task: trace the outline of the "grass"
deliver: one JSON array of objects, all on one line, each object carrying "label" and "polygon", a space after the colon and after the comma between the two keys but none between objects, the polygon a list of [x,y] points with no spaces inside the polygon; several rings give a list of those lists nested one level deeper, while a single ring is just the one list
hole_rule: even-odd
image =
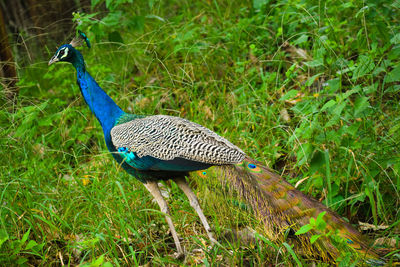
[{"label": "grass", "polygon": [[[150,4],[114,5],[121,14],[156,15],[145,17],[143,25],[136,23],[134,28],[107,20],[99,30],[81,13],[82,27],[92,40],[93,48],[82,50],[90,72],[98,82],[124,110],[138,114],[167,114],[186,118],[210,128],[243,149],[250,156],[270,166],[304,192],[320,200],[353,223],[363,222],[389,226],[386,230],[373,232],[370,238],[388,237],[399,243],[400,202],[399,121],[400,43],[398,18],[392,15],[399,11],[399,2],[372,1],[343,3],[331,0],[324,4],[316,1],[262,1],[244,2],[240,1],[154,2]],[[176,250],[164,219],[142,185],[122,171],[107,153],[100,126],[85,104],[76,85],[74,69],[69,65],[48,66],[45,59],[20,69],[20,93],[17,112],[11,114],[6,108],[0,109],[0,221],[0,264],[61,265],[143,265],[149,263],[156,265],[172,265],[183,263],[169,256]],[[187,251],[191,252],[183,264],[224,265],[307,264],[309,260],[294,252],[287,243],[276,244],[264,237],[260,223],[217,184],[194,176],[191,182],[222,246],[208,249],[209,241],[188,201],[174,183],[166,183],[170,196],[168,200],[174,221]],[[248,244],[240,238],[229,238],[229,231],[239,231],[247,227],[256,232],[257,242]],[[386,259],[399,260],[397,245],[388,246],[394,252]],[[124,43],[112,42],[119,35]],[[49,49],[48,59],[55,52]]]}]

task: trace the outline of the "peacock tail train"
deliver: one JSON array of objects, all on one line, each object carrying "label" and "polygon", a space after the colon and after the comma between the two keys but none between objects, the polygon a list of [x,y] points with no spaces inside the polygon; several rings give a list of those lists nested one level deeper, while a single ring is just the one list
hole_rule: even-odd
[{"label": "peacock tail train", "polygon": [[[198,171],[199,176],[215,176],[223,185],[227,185],[231,191],[237,192],[240,197],[251,206],[256,215],[263,223],[265,229],[265,233],[270,240],[276,240],[284,237],[287,230],[297,231],[303,226],[310,223],[310,218],[316,219],[321,212],[326,212],[323,218],[326,223],[326,230],[339,236],[362,257],[376,259],[380,258],[375,251],[371,249],[361,234],[353,227],[342,219],[334,212],[330,210],[318,201],[302,193],[280,176],[258,162],[246,156],[242,162],[234,165],[227,165],[215,166],[205,171]],[[324,234],[315,229],[313,229],[297,237],[296,247],[297,245],[302,254],[315,258],[315,255],[319,255],[324,261],[329,261],[338,257],[340,254],[336,247],[332,245],[332,241],[322,235],[312,245],[310,239],[312,235],[319,235]]]}]

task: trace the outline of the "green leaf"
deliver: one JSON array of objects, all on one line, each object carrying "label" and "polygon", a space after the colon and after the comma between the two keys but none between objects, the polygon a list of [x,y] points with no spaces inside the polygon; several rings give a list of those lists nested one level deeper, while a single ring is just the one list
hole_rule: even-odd
[{"label": "green leaf", "polygon": [[117,27],[121,25],[121,18],[123,17],[122,12],[118,11],[116,11],[108,13],[108,15],[104,17],[101,21],[103,23],[107,26],[110,27]]},{"label": "green leaf", "polygon": [[367,94],[371,94],[376,92],[378,88],[378,82],[375,82],[375,83],[364,87],[363,90],[364,93]]},{"label": "green leaf", "polygon": [[396,85],[389,86],[385,91],[385,92],[390,93],[395,93],[399,91],[400,91],[400,85],[394,84]]},{"label": "green leaf", "polygon": [[317,67],[319,66],[323,66],[323,60],[321,59],[316,59],[311,61],[305,62],[304,63],[305,65],[311,68]]},{"label": "green leaf", "polygon": [[17,265],[22,265],[28,261],[28,259],[23,257],[20,257],[16,262]]},{"label": "green leaf", "polygon": [[335,93],[338,89],[339,91],[341,83],[340,79],[336,78],[335,79],[329,80],[327,82],[328,86],[327,87],[327,92],[330,93]]},{"label": "green leaf", "polygon": [[304,34],[302,35],[297,39],[293,42],[293,45],[297,45],[307,42],[308,38],[308,36]]},{"label": "green leaf", "polygon": [[276,250],[277,250],[280,248],[277,246],[278,245],[274,243],[270,240],[256,232],[255,235],[257,241],[258,239],[264,242],[269,246],[275,249]]},{"label": "green leaf", "polygon": [[391,72],[386,75],[384,80],[386,84],[387,83],[400,81],[400,64],[398,64]]},{"label": "green leaf", "polygon": [[47,116],[38,120],[38,126],[51,126],[53,123],[53,118],[54,120],[53,116]]},{"label": "green leaf", "polygon": [[354,105],[354,116],[356,117],[360,114],[367,108],[371,105],[369,103],[368,101],[368,97],[358,97],[355,102]]},{"label": "green leaf", "polygon": [[368,11],[369,10],[369,6],[364,6],[356,13],[355,17],[357,18],[360,14],[365,14],[367,10]]},{"label": "green leaf", "polygon": [[27,240],[29,236],[30,232],[31,229],[28,229],[28,230],[23,236],[21,240],[21,244],[25,243]]},{"label": "green leaf", "polygon": [[311,244],[315,243],[318,239],[318,238],[322,236],[323,235],[318,234],[320,235],[313,235],[310,239]]},{"label": "green leaf", "polygon": [[1,247],[2,246],[4,242],[6,242],[9,238],[5,230],[0,230],[0,249]]},{"label": "green leaf", "polygon": [[312,231],[312,226],[309,224],[307,224],[303,226],[295,233],[295,235],[299,235],[304,234],[310,231],[311,229]]},{"label": "green leaf", "polygon": [[103,0],[92,0],[91,3],[91,7],[93,8],[101,2],[105,1]]},{"label": "green leaf", "polygon": [[295,97],[298,93],[298,91],[296,90],[291,90],[288,92],[278,100],[283,101],[291,99]]},{"label": "green leaf", "polygon": [[294,75],[297,65],[295,62],[294,64],[292,64],[290,68],[286,71],[285,76],[288,78],[293,78],[295,74]]},{"label": "green leaf", "polygon": [[324,212],[319,213],[316,220],[317,225],[321,223],[325,223],[325,220],[324,222],[323,217],[326,213],[326,211],[322,211]]},{"label": "green leaf", "polygon": [[303,266],[302,264],[295,253],[292,248],[288,243],[284,242],[283,244],[291,255],[295,261],[298,267],[302,267]]},{"label": "green leaf", "polygon": [[114,31],[108,34],[108,40],[111,42],[120,43],[124,43],[123,39],[119,32],[118,31]]},{"label": "green leaf", "polygon": [[375,65],[372,59],[367,56],[363,55],[361,55],[358,59],[357,65],[356,66],[353,72],[353,80],[357,79],[369,73],[374,69]]},{"label": "green leaf", "polygon": [[311,77],[306,81],[305,85],[307,86],[311,86],[317,78],[323,74],[324,73],[319,73]]},{"label": "green leaf", "polygon": [[143,16],[134,16],[130,18],[127,24],[127,25],[130,29],[138,31],[142,31],[144,29],[145,17]]},{"label": "green leaf", "polygon": [[271,1],[269,0],[253,0],[253,8],[257,10],[261,8],[264,5],[269,3]]},{"label": "green leaf", "polygon": [[400,44],[400,33],[397,33],[392,39],[391,37],[390,43],[395,44],[393,45]]},{"label": "green leaf", "polygon": [[351,95],[360,91],[361,89],[360,85],[355,86],[353,89],[350,90],[348,90],[343,94],[341,95],[341,99],[346,99]]},{"label": "green leaf", "polygon": [[113,0],[106,0],[106,5],[107,9],[112,9],[117,5],[112,4],[116,2]]},{"label": "green leaf", "polygon": [[315,172],[321,168],[325,162],[324,159],[323,153],[321,151],[317,150],[314,154],[312,160],[311,158],[310,167],[310,172],[314,173]]},{"label": "green leaf", "polygon": [[98,258],[93,262],[92,262],[90,266],[93,267],[98,267],[102,265],[104,261],[104,255],[102,255]]},{"label": "green leaf", "polygon": [[322,112],[331,107],[335,105],[336,103],[336,101],[332,99],[333,100],[330,100],[326,103],[324,105],[321,109],[320,112]]},{"label": "green leaf", "polygon": [[[389,129],[389,134],[392,135],[396,133],[400,130],[400,124],[398,121],[397,123],[393,122],[393,126]],[[400,182],[400,179],[399,180]]]},{"label": "green leaf", "polygon": [[33,240],[30,240],[27,245],[26,244],[25,250],[29,250],[38,244],[37,243],[37,242]]},{"label": "green leaf", "polygon": [[[301,149],[298,149],[296,153],[298,158],[298,163],[296,163],[300,166],[308,162],[311,157],[313,151],[313,147],[312,144],[308,143],[303,143]],[[296,131],[296,133],[298,129],[299,135],[304,130],[309,131],[306,136],[312,134],[313,130],[310,126],[309,129],[305,129],[297,128]]]}]

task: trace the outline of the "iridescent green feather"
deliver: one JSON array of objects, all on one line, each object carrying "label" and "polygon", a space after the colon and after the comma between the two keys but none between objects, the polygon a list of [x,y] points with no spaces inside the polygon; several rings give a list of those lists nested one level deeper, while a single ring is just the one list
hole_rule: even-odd
[{"label": "iridescent green feather", "polygon": [[126,113],[122,115],[121,115],[116,121],[115,125],[119,125],[133,120],[135,119],[147,117],[144,115],[138,115]]}]

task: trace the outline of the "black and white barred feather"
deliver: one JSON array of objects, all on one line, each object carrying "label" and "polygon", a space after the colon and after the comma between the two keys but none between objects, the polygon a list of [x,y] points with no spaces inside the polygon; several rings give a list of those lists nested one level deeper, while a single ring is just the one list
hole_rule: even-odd
[{"label": "black and white barred feather", "polygon": [[114,126],[111,131],[111,139],[116,148],[125,147],[131,151],[136,153],[138,157],[151,156],[158,159],[165,160],[172,160],[176,158],[182,158],[194,161],[216,165],[233,164],[241,162],[245,158],[245,153],[239,148],[220,136],[208,129],[200,125],[184,119],[176,117],[163,115],[156,115],[142,118],[139,118]]}]

